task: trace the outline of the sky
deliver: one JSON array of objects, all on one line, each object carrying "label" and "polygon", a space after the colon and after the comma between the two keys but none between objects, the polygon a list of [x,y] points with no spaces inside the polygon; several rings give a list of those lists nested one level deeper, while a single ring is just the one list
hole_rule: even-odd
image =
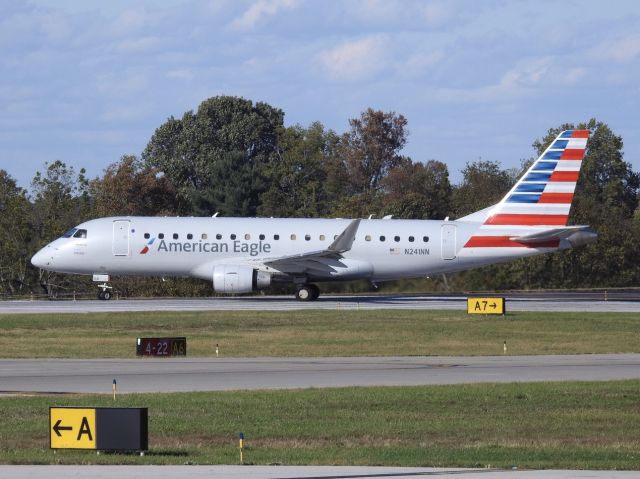
[{"label": "sky", "polygon": [[580,122],[595,118],[608,124],[624,141],[624,158],[640,171],[640,4],[635,0],[504,1],[500,0],[209,0],[101,1],[79,0],[0,0],[0,169],[4,169],[26,189],[37,171],[45,171],[45,162],[62,161],[76,169],[85,168],[90,178],[101,176],[105,168],[127,154],[140,155],[154,131],[168,118],[197,108],[202,101],[215,95],[235,95],[283,109],[286,124],[307,126],[316,120],[339,133],[349,130],[348,120],[371,108],[403,114],[408,120],[409,139],[402,153],[416,161],[437,160],[447,163],[453,183],[459,182],[465,163],[480,160],[499,161],[503,168],[514,168],[535,154],[531,143],[564,122]]}]

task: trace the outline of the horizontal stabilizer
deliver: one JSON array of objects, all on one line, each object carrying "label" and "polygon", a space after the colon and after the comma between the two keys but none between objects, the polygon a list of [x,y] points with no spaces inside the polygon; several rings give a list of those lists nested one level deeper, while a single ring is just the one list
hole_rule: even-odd
[{"label": "horizontal stabilizer", "polygon": [[527,245],[535,245],[556,240],[568,240],[573,244],[572,239],[578,240],[579,237],[582,243],[582,241],[590,242],[596,240],[597,234],[588,226],[568,226],[560,228],[556,228],[530,234],[521,236],[511,237],[510,240]]}]

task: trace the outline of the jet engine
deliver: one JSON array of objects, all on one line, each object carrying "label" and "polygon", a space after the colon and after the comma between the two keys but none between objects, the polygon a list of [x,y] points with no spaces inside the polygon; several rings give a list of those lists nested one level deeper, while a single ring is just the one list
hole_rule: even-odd
[{"label": "jet engine", "polygon": [[247,293],[268,287],[271,283],[271,275],[262,271],[257,270],[249,266],[228,264],[215,266],[213,272],[213,287],[216,292],[227,293]]}]

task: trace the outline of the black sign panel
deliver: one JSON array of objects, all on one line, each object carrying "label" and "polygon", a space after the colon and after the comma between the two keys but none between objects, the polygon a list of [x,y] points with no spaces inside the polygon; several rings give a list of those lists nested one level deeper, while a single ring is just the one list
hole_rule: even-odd
[{"label": "black sign panel", "polygon": [[136,349],[136,356],[154,356],[159,357],[182,356],[186,356],[187,352],[186,337],[177,337],[173,338],[137,338]]}]

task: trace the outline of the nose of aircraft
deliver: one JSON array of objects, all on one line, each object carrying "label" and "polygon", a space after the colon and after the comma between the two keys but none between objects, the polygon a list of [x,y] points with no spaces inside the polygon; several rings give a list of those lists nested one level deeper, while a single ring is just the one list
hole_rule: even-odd
[{"label": "nose of aircraft", "polygon": [[52,259],[51,248],[49,245],[39,251],[31,258],[31,262],[33,266],[43,269],[47,268],[50,264]]}]

